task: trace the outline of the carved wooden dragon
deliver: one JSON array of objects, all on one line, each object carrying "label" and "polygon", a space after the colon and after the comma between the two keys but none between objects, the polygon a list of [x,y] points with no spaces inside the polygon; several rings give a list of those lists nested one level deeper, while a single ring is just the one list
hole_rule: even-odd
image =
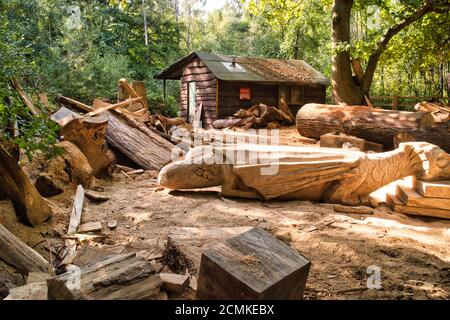
[{"label": "carved wooden dragon", "polygon": [[403,143],[399,148],[391,152],[375,154],[366,154],[361,152],[312,147],[296,147],[257,145],[229,146],[218,148],[203,146],[192,149],[183,160],[171,163],[162,169],[159,176],[159,184],[170,189],[193,189],[217,186],[222,186],[222,194],[226,196],[261,199],[310,200],[353,205],[368,203],[369,194],[393,181],[409,176],[414,175],[423,180],[443,180],[450,179],[450,155],[435,145],[421,142]]}]

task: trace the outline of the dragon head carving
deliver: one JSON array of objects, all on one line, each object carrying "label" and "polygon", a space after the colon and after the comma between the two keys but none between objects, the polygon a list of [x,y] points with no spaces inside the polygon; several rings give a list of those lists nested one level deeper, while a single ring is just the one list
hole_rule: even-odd
[{"label": "dragon head carving", "polygon": [[184,160],[174,162],[164,167],[160,172],[158,179],[158,183],[162,186],[171,189],[191,189],[212,187],[221,185],[223,180],[222,167],[214,162],[214,155],[210,149],[202,147],[194,148],[185,156]]},{"label": "dragon head carving", "polygon": [[418,178],[427,181],[450,180],[450,155],[443,150],[437,146],[429,143],[423,142],[414,142],[410,143],[401,144],[407,147],[411,147],[418,155],[422,161],[422,167],[420,171],[417,175]]}]

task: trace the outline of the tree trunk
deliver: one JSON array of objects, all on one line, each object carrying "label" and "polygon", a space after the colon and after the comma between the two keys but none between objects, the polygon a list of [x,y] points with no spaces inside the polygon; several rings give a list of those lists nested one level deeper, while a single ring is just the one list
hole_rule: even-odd
[{"label": "tree trunk", "polygon": [[324,134],[337,132],[349,134],[366,140],[382,144],[388,148],[394,148],[394,138],[397,133],[409,134],[414,137],[417,141],[424,141],[432,143],[442,147],[445,151],[450,152],[450,135],[444,127],[435,127],[434,119],[429,113],[394,111],[368,108],[363,106],[340,106],[313,104],[307,104],[301,109],[297,115],[297,128],[301,135],[310,138],[319,139]]},{"label": "tree trunk", "polygon": [[332,12],[332,46],[333,50],[332,67],[331,73],[334,97],[337,103],[341,104],[356,105],[364,103],[364,95],[369,95],[370,90],[378,63],[381,56],[388,46],[390,40],[401,31],[413,23],[421,19],[428,13],[435,12],[444,14],[448,12],[448,4],[442,3],[438,1],[426,1],[405,19],[389,28],[380,39],[375,48],[368,59],[363,81],[358,83],[352,78],[352,70],[350,64],[351,57],[349,51],[343,49],[335,50],[341,45],[350,45],[350,23],[353,0],[334,0],[334,4]]},{"label": "tree trunk", "polygon": [[21,221],[28,225],[33,226],[39,225],[45,221],[51,216],[51,212],[50,208],[45,200],[31,183],[26,175],[17,163],[15,159],[0,145],[0,188],[5,195],[12,201],[16,212]]},{"label": "tree trunk", "polygon": [[342,104],[359,105],[363,103],[363,93],[360,87],[355,82],[352,77],[351,58],[348,50],[340,50],[336,51],[339,45],[346,45],[350,44],[350,19],[353,0],[335,0],[332,13],[332,45],[333,51],[331,75],[333,88],[333,94],[336,102]]},{"label": "tree trunk", "polygon": [[45,273],[53,271],[51,265],[38,253],[36,251],[29,247],[5,228],[4,226],[0,224],[0,259],[4,261],[9,265],[15,268],[19,272],[26,275],[31,272],[43,272]]},{"label": "tree trunk", "polygon": [[145,4],[145,0],[142,0],[142,11],[144,23],[144,27],[145,41],[145,46],[148,47],[148,37],[147,18]]}]

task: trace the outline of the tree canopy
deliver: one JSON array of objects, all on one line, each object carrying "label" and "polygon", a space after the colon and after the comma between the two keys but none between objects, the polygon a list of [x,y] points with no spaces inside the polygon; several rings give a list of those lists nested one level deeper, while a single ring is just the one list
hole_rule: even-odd
[{"label": "tree canopy", "polygon": [[[114,98],[118,79],[125,77],[130,79],[147,81],[150,98],[156,101],[162,98],[162,85],[153,79],[154,74],[194,50],[237,55],[298,59],[303,59],[328,76],[332,76],[332,56],[338,52],[347,52],[350,60],[358,58],[366,72],[371,69],[375,52],[377,62],[369,85],[371,95],[409,95],[429,97],[448,97],[450,93],[449,83],[450,63],[450,5],[448,0],[307,0],[228,0],[224,8],[208,12],[204,10],[205,0],[79,0],[75,1],[57,0],[5,0],[0,3],[0,119],[3,130],[10,126],[11,116],[22,118],[28,117],[9,81],[12,76],[16,76],[31,96],[45,91],[53,103],[58,93],[89,103],[95,98]],[[332,41],[333,9],[340,2],[351,2],[350,22],[350,36],[348,41],[338,41],[333,49]],[[176,115],[179,85],[175,82],[168,85],[167,114]],[[55,129],[43,120],[38,125],[25,121],[30,128],[29,138],[43,136],[39,131]],[[396,28],[425,7],[427,12],[398,30]],[[50,142],[38,138],[39,143]],[[329,91],[329,100],[333,99]]]}]

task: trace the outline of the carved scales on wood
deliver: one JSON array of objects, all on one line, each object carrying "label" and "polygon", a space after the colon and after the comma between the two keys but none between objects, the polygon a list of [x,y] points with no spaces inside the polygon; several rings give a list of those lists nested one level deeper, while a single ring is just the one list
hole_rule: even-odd
[{"label": "carved scales on wood", "polygon": [[353,205],[367,203],[369,194],[393,181],[412,175],[426,181],[450,179],[450,156],[437,146],[427,143],[415,142],[402,144],[399,148],[391,152],[375,154],[367,154],[355,151],[310,147],[299,147],[256,145],[239,145],[216,148],[209,146],[203,146],[192,149],[183,160],[171,163],[162,169],[159,176],[159,184],[170,189],[192,189],[221,186],[223,195],[237,197],[269,200],[275,199],[320,201]]}]

